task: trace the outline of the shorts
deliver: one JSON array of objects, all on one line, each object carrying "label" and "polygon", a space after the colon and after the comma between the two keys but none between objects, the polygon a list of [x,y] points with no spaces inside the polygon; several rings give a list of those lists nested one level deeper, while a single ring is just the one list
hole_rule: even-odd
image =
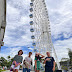
[{"label": "shorts", "polygon": [[18,69],[19,71],[20,66],[19,64],[16,68],[15,65],[11,65],[11,68],[16,69]]},{"label": "shorts", "polygon": [[52,71],[53,67],[45,67],[45,72],[53,72],[53,69]]}]

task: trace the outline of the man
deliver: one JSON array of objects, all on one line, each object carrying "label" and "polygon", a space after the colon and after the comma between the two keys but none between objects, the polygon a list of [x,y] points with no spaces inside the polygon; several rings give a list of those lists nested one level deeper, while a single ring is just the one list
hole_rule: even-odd
[{"label": "man", "polygon": [[47,54],[47,57],[46,57],[44,62],[45,66],[45,72],[54,72],[55,70],[55,61],[53,57],[51,57],[49,52],[45,53]]},{"label": "man", "polygon": [[31,58],[32,52],[29,52],[29,55],[26,57],[25,58],[23,62],[23,72],[27,72],[25,71],[30,72],[31,71],[32,59]]}]

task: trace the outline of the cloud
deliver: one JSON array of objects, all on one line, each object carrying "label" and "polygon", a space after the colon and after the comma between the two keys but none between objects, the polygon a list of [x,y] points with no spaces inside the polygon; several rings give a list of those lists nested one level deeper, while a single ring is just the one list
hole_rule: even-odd
[{"label": "cloud", "polygon": [[17,9],[8,4],[7,5],[7,23],[8,21],[12,22],[15,21],[13,22],[17,21],[16,22],[20,19],[20,11]]},{"label": "cloud", "polygon": [[72,18],[72,9],[71,11],[72,7],[72,4],[71,6],[72,2],[71,0],[66,1],[68,0],[58,0],[60,1],[55,0],[53,3],[53,0],[47,0],[49,1],[46,0],[48,11],[50,20],[51,28],[52,35],[55,39],[58,38],[61,33],[63,33],[65,39],[66,38],[70,38],[68,37],[72,36],[72,28],[71,30],[72,26],[72,20],[71,22]]},{"label": "cloud", "polygon": [[[4,44],[5,42],[4,46],[8,47],[5,49],[4,50],[8,52],[7,53],[5,52],[7,54],[4,54],[4,51],[2,51],[3,53],[0,54],[0,56],[2,56],[6,57],[10,54],[11,55],[12,53],[12,58],[16,53],[17,55],[17,53],[19,49],[23,49],[24,52],[23,57],[25,58],[26,55],[27,57],[28,52],[26,48],[24,47],[30,46],[30,47],[32,46],[32,42],[31,37],[32,33],[30,33],[30,30],[31,26],[29,24],[30,19],[29,17],[30,11],[29,13],[30,4],[30,0],[7,0],[7,24],[5,33]],[[50,22],[51,27],[52,37],[53,42],[56,52],[57,55],[60,62],[60,59],[63,57],[68,57],[68,52],[66,48],[70,48],[72,47],[71,43],[72,45],[72,0],[54,0],[56,1],[50,0],[46,0],[46,2],[48,10]],[[33,50],[33,48],[30,48],[30,50]],[[33,58],[34,60],[34,56],[33,54]]]},{"label": "cloud", "polygon": [[33,48],[29,48],[27,49],[33,50]]},{"label": "cloud", "polygon": [[[60,62],[61,58],[69,58],[68,53],[68,48],[72,49],[72,38],[69,39],[65,40],[62,40],[64,41],[59,40],[54,43],[54,46],[57,56]],[[54,52],[53,51],[53,53],[54,53]],[[54,56],[54,55],[53,54],[53,56]]]},{"label": "cloud", "polygon": [[0,57],[3,57],[7,59],[7,56],[10,56],[11,58],[15,56],[15,55],[19,53],[17,52],[23,48],[19,47],[10,47],[6,48],[4,47],[2,51],[1,49]]},{"label": "cloud", "polygon": [[[21,2],[20,0],[17,1],[13,0],[9,1],[11,0],[9,0],[7,2],[7,23],[5,35],[4,42],[6,43],[4,45],[9,47],[16,46],[20,46],[31,45],[32,39],[31,41],[30,35],[31,37],[30,29],[29,20],[30,22],[29,13],[29,12],[28,13],[22,8],[26,8],[27,10],[28,11],[30,10],[28,10],[29,8],[28,4],[29,5],[30,4],[26,1],[28,0],[24,1]],[[21,16],[22,11],[25,15],[24,17],[23,13]],[[24,7],[24,6],[25,3],[25,6],[28,6],[26,7]],[[20,9],[18,8],[21,7]],[[26,13],[28,14],[25,14]]]},{"label": "cloud", "polygon": [[[70,48],[71,50],[72,46],[72,0],[54,0],[56,1],[50,0],[46,0],[46,3],[48,11],[49,17],[51,28],[52,39],[54,46],[54,47],[56,51],[57,56],[60,62],[61,58],[66,57],[70,58],[68,56],[68,52],[67,48]],[[54,57],[54,54],[53,55]]]}]

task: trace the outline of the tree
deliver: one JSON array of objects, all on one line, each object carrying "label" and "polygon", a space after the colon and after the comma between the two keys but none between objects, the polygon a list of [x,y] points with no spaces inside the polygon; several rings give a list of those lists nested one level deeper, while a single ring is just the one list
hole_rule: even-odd
[{"label": "tree", "polygon": [[7,60],[3,57],[0,58],[0,63],[2,67],[5,66],[9,69],[13,61],[13,57],[12,59],[9,55],[7,58],[9,58]]},{"label": "tree", "polygon": [[72,50],[71,49],[67,49],[69,50],[68,53],[70,60],[70,65],[72,65]]},{"label": "tree", "polygon": [[71,65],[72,67],[72,50],[68,48],[68,52],[69,58],[62,58],[60,62],[60,64],[62,67],[62,69],[67,70]]},{"label": "tree", "polygon": [[3,57],[0,58],[1,60],[1,65],[2,67],[7,65],[7,60]]},{"label": "tree", "polygon": [[10,59],[12,57],[9,56],[6,58]]}]

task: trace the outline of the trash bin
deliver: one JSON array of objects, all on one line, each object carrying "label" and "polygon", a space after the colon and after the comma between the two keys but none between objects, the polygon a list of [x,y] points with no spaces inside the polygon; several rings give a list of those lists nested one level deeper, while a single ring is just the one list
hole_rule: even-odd
[{"label": "trash bin", "polygon": [[56,72],[62,72],[62,70],[56,70]]},{"label": "trash bin", "polygon": [[67,72],[67,70],[64,70],[64,72]]}]

